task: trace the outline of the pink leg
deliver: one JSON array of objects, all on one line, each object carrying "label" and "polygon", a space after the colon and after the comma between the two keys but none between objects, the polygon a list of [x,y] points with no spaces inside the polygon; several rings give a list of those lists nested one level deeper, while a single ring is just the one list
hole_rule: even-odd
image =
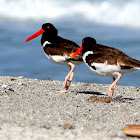
[{"label": "pink leg", "polygon": [[114,93],[114,90],[116,86],[117,82],[118,82],[122,75],[121,73],[116,74],[118,75],[117,79],[115,80],[114,76],[113,78],[114,82],[110,85],[109,90],[109,94],[108,94],[110,98]]},{"label": "pink leg", "polygon": [[72,72],[67,83],[67,87],[69,87],[74,76],[74,73]]},{"label": "pink leg", "polygon": [[65,90],[63,91],[57,91],[63,93],[67,93],[68,91],[68,89],[74,76],[74,73],[73,72],[75,68],[75,65],[72,63],[70,62],[68,63],[70,67],[70,71],[66,77],[65,78],[64,86]]},{"label": "pink leg", "polygon": [[[116,83],[113,88],[115,89],[116,88],[116,84],[118,83]],[[114,82],[116,80],[114,76],[113,79]]]},{"label": "pink leg", "polygon": [[[112,91],[112,96],[114,93],[114,91],[117,83],[116,84],[115,83],[111,89]],[[113,82],[116,80],[114,76],[113,78]]]}]

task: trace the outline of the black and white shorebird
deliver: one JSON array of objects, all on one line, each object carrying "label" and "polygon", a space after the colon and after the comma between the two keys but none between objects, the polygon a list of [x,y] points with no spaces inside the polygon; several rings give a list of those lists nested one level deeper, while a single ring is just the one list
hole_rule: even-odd
[{"label": "black and white shorebird", "polygon": [[[139,61],[128,56],[126,54],[119,50],[115,48],[110,47],[99,44],[97,44],[95,39],[90,37],[87,37],[82,40],[82,46],[75,52],[71,58],[73,58],[77,55],[82,51],[82,56],[84,63],[88,66],[90,70],[97,74],[101,76],[109,77],[113,77],[114,82],[110,85],[109,90],[109,94],[107,94],[111,97],[114,93],[114,90],[116,86],[117,83],[122,76],[123,74],[131,72],[138,70],[140,70],[140,61]],[[117,79],[115,79],[115,76],[117,76]]]},{"label": "black and white shorebird", "polygon": [[71,82],[74,76],[74,74],[73,72],[75,68],[75,64],[76,65],[83,63],[82,56],[82,54],[77,55],[77,57],[73,58],[70,57],[73,55],[73,54],[79,47],[76,43],[58,36],[58,30],[50,23],[46,23],[42,25],[42,29],[27,39],[26,38],[25,42],[29,41],[42,34],[41,43],[43,47],[44,52],[47,58],[53,62],[57,64],[64,65],[68,65],[70,68],[70,70],[68,74],[65,78],[65,81],[64,86],[65,90],[63,91],[57,91],[60,92],[66,93],[67,92]]}]

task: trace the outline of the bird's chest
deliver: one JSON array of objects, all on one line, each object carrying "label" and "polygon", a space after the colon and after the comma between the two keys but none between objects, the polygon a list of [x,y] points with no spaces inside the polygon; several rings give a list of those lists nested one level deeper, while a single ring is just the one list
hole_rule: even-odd
[{"label": "bird's chest", "polygon": [[47,41],[45,41],[43,45],[43,49],[45,54],[48,59],[54,63],[61,65],[67,65],[67,61],[69,57],[65,55],[62,54],[64,53],[61,53],[60,49],[56,47],[53,46],[53,44]]}]

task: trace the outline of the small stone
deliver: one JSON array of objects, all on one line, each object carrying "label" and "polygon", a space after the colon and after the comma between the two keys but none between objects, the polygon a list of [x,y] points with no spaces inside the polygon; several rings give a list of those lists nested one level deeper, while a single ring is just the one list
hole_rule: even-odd
[{"label": "small stone", "polygon": [[15,91],[11,88],[7,89],[13,92]]},{"label": "small stone", "polygon": [[18,83],[18,85],[22,85],[22,83]]},{"label": "small stone", "polygon": [[18,83],[18,85],[23,86],[27,86],[27,85],[22,83]]},{"label": "small stone", "polygon": [[17,79],[11,78],[10,81],[15,81]]},{"label": "small stone", "polygon": [[76,85],[73,84],[70,86],[74,87]]},{"label": "small stone", "polygon": [[18,78],[22,79],[23,78],[25,77],[23,76],[18,76]]},{"label": "small stone", "polygon": [[63,129],[74,129],[74,126],[69,124],[64,124],[63,127]]},{"label": "small stone", "polygon": [[9,85],[5,85],[5,84],[0,87],[5,88],[9,87],[7,86]]}]

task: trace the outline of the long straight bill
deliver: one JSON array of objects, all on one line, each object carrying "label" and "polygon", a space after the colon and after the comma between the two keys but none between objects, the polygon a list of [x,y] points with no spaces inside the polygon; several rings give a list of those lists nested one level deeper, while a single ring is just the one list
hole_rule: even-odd
[{"label": "long straight bill", "polygon": [[83,46],[81,46],[72,56],[71,58],[73,58],[81,52],[83,48]]},{"label": "long straight bill", "polygon": [[24,41],[27,42],[31,40],[44,33],[46,31],[42,29],[41,30],[37,32],[31,36],[27,39]]}]

